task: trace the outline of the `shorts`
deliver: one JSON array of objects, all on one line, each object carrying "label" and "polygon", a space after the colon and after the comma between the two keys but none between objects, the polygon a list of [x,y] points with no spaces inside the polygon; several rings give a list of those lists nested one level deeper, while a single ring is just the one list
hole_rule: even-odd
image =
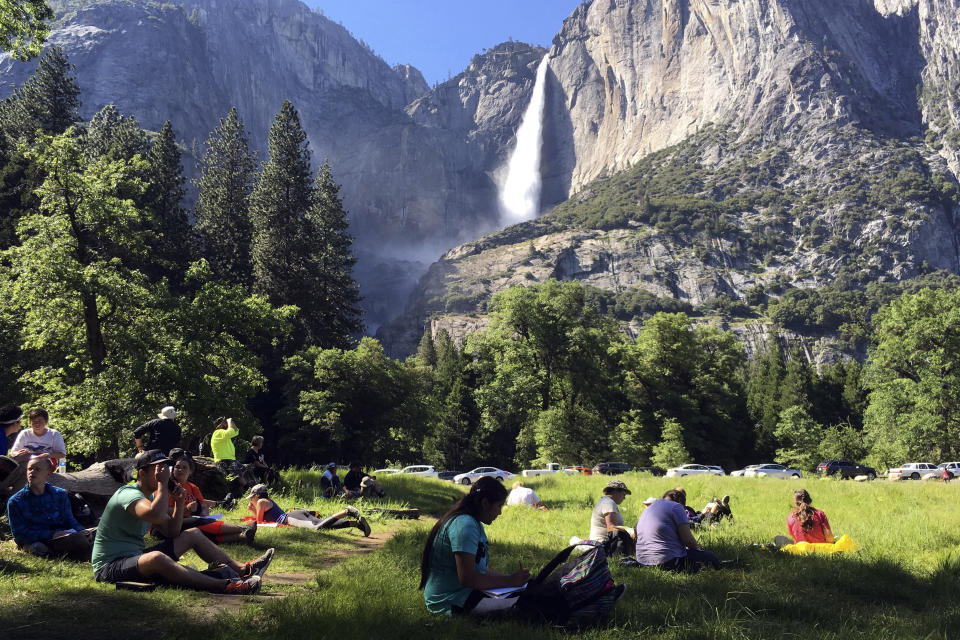
[{"label": "shorts", "polygon": [[158,551],[176,561],[180,560],[174,551],[174,540],[171,538],[145,549],[142,554],[114,559],[95,572],[95,581],[113,583],[128,581],[145,582],[157,582],[156,577],[148,578],[139,571],[138,565],[139,557],[144,554],[154,551]]}]

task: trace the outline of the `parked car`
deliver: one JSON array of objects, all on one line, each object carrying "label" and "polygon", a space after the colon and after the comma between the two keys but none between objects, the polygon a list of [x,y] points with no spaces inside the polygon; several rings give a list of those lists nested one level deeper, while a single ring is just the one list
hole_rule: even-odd
[{"label": "parked car", "polygon": [[635,470],[636,472],[649,473],[654,476],[662,476],[666,473],[662,468],[656,467],[637,467]]},{"label": "parked car", "polygon": [[900,480],[909,479],[918,480],[923,476],[929,474],[935,474],[939,471],[936,466],[930,463],[907,463],[888,471],[888,479],[895,480]]},{"label": "parked car", "polygon": [[719,471],[721,473],[718,475],[725,475],[725,471],[722,466],[714,465],[707,465],[709,468],[714,469]]},{"label": "parked car", "polygon": [[453,479],[454,482],[465,485],[470,485],[478,479],[485,476],[494,477],[501,481],[504,481],[513,477],[513,473],[499,469],[495,467],[478,467],[470,471],[456,475]]},{"label": "parked car", "polygon": [[745,469],[743,477],[760,477],[762,474],[766,476],[776,477],[785,479],[790,478],[802,478],[801,471],[778,464],[769,463],[757,465],[752,468]]},{"label": "parked car", "polygon": [[384,468],[382,469],[378,469],[373,471],[370,475],[389,475],[401,473],[401,469],[397,468]]},{"label": "parked car", "polygon": [[949,462],[940,464],[937,468],[939,473],[942,474],[943,469],[946,468],[948,472],[950,479],[960,476],[960,462]]},{"label": "parked car", "polygon": [[547,464],[541,469],[527,469],[522,471],[521,474],[524,477],[533,477],[541,475],[550,475],[562,472],[566,474],[571,474],[576,473],[575,471],[563,468],[561,464],[552,462]]},{"label": "parked car", "polygon": [[732,471],[729,475],[733,477],[739,477],[744,476],[747,470],[754,469],[761,465],[749,465],[743,469]]},{"label": "parked car", "polygon": [[690,475],[704,474],[719,475],[724,475],[722,469],[714,468],[706,465],[694,464],[688,464],[666,470],[666,477],[682,477]]},{"label": "parked car", "polygon": [[405,475],[411,475],[438,478],[438,474],[434,467],[430,465],[412,465],[403,468],[399,473]]},{"label": "parked car", "polygon": [[612,475],[616,475],[628,472],[634,470],[632,466],[626,463],[618,462],[604,462],[596,465],[592,471],[597,474]]},{"label": "parked car", "polygon": [[580,465],[573,465],[565,467],[564,472],[567,473],[577,473],[585,475],[592,475],[593,471],[591,467]]},{"label": "parked car", "polygon": [[847,460],[831,460],[820,463],[816,470],[818,477],[825,476],[829,477],[835,475],[841,478],[853,478],[857,476],[865,476],[871,481],[877,478],[877,473],[874,468],[866,466]]},{"label": "parked car", "polygon": [[442,471],[438,472],[438,478],[442,480],[453,481],[454,477],[460,473],[459,471],[452,470],[454,471]]}]

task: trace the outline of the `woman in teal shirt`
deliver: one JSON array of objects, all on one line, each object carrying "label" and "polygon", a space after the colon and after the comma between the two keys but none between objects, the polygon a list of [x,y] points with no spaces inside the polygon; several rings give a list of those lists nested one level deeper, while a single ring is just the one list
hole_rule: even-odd
[{"label": "woman in teal shirt", "polygon": [[525,568],[508,575],[488,570],[488,542],[483,525],[492,523],[500,514],[508,494],[502,483],[492,477],[482,477],[472,487],[468,494],[456,503],[436,524],[430,532],[422,556],[420,589],[424,590],[425,605],[433,613],[482,615],[511,608],[516,602],[516,598],[491,598],[484,591],[498,588],[523,586],[529,578],[529,573]]}]

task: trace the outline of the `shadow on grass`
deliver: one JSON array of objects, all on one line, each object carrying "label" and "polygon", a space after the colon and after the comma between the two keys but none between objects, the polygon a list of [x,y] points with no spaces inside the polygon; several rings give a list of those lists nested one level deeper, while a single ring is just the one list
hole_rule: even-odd
[{"label": "shadow on grass", "polygon": [[0,578],[11,578],[13,574],[31,574],[41,571],[37,567],[24,564],[14,557],[7,556],[5,557],[0,557]]}]

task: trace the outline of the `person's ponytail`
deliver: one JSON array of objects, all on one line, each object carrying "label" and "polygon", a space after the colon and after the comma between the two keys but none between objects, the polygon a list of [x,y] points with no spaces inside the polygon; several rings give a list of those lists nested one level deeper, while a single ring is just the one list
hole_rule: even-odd
[{"label": "person's ponytail", "polygon": [[814,523],[813,515],[815,510],[811,505],[812,500],[808,492],[804,489],[800,489],[794,492],[794,508],[793,513],[804,532],[808,531],[813,527]]},{"label": "person's ponytail", "polygon": [[421,559],[421,578],[419,586],[420,590],[424,589],[429,576],[431,556],[435,539],[443,527],[451,520],[460,515],[469,515],[478,520],[481,507],[481,501],[485,499],[490,503],[497,503],[505,500],[508,493],[502,482],[491,477],[485,476],[478,479],[473,485],[468,493],[455,503],[452,507],[432,528],[426,542]]}]

